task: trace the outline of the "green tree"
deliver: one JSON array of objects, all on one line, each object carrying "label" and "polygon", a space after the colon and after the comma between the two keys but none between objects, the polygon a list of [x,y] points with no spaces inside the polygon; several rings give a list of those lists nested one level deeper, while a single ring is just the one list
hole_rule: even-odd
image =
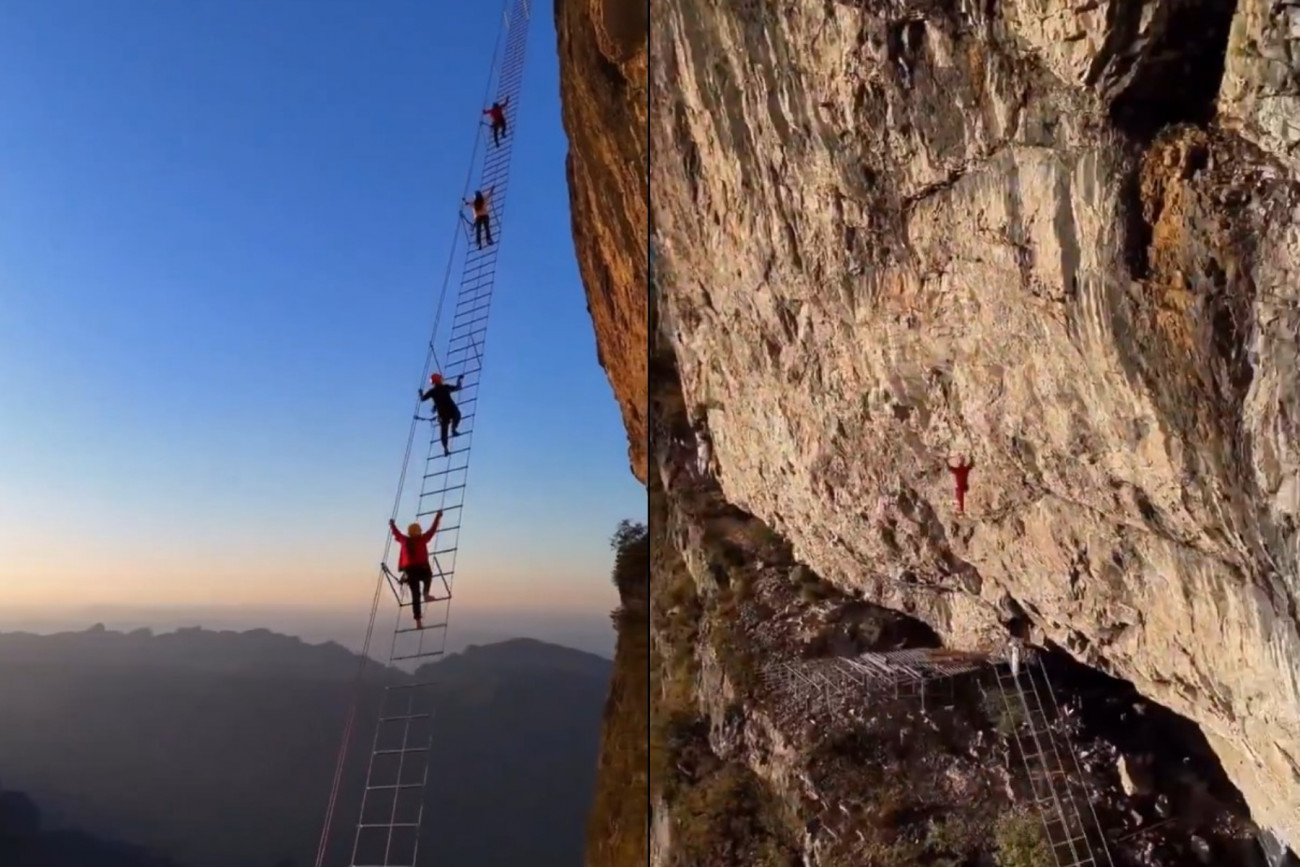
[{"label": "green tree", "polygon": [[612,577],[613,584],[619,589],[624,612],[631,605],[632,610],[639,613],[643,608],[633,600],[644,600],[648,589],[649,557],[649,546],[648,531],[645,524],[624,518],[618,525],[610,541],[611,547],[616,553]]},{"label": "green tree", "polygon": [[627,519],[623,519],[618,525],[610,541],[610,545],[613,550],[620,552],[640,542],[646,537],[647,529],[645,524]]}]

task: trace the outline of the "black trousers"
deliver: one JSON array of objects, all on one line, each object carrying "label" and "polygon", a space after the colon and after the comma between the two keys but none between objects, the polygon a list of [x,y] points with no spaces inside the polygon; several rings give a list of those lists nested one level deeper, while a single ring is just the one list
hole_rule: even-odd
[{"label": "black trousers", "polygon": [[422,616],[422,607],[424,596],[430,592],[433,577],[431,567],[423,564],[409,566],[404,572],[404,580],[411,590],[413,615],[416,620],[420,620]]},{"label": "black trousers", "polygon": [[454,407],[447,413],[440,411],[438,413],[440,428],[440,439],[445,452],[449,452],[448,437],[449,425],[453,436],[458,433],[458,427],[461,420],[461,414],[458,408]]},{"label": "black trousers", "polygon": [[476,218],[474,225],[477,245],[481,248],[483,245],[483,236],[486,232],[486,239],[489,246],[492,242],[492,237],[490,229],[490,218],[487,214]]},{"label": "black trousers", "polygon": [[506,120],[502,119],[499,124],[495,123],[492,126],[493,137],[495,146],[500,146],[500,137],[506,134],[507,126]]}]

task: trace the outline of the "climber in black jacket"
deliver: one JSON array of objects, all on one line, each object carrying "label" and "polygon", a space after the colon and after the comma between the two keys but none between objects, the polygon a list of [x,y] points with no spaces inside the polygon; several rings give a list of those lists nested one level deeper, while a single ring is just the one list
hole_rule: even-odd
[{"label": "climber in black jacket", "polygon": [[461,420],[461,414],[451,394],[462,387],[463,374],[457,378],[455,386],[445,384],[441,373],[433,373],[430,378],[432,388],[420,392],[421,401],[432,400],[440,424],[441,442],[445,454],[450,455],[448,443],[448,427],[452,436],[458,435],[458,427]]}]

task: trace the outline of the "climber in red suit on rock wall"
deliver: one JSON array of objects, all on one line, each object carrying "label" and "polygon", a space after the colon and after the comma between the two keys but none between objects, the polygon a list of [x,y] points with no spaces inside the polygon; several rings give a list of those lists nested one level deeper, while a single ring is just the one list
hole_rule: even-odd
[{"label": "climber in red suit on rock wall", "polygon": [[964,514],[964,502],[966,493],[969,489],[968,478],[969,472],[974,467],[973,463],[968,463],[963,455],[957,465],[948,464],[948,469],[954,476],[957,505],[959,514]]}]

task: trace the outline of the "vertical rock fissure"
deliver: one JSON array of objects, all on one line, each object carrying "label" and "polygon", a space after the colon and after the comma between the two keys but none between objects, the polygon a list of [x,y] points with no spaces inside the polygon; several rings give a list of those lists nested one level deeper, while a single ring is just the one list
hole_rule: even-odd
[{"label": "vertical rock fissure", "polygon": [[1126,70],[1127,84],[1111,101],[1108,113],[1111,125],[1134,145],[1131,173],[1125,183],[1125,198],[1128,204],[1126,254],[1132,280],[1143,280],[1149,275],[1148,249],[1151,242],[1151,227],[1144,218],[1140,178],[1143,153],[1163,130],[1182,123],[1204,126],[1215,117],[1217,99],[1223,75],[1231,24],[1238,0],[1201,0],[1167,8],[1154,42],[1140,58],[1129,60],[1133,68]]},{"label": "vertical rock fissure", "polygon": [[1167,3],[1155,39],[1134,63],[1129,83],[1111,102],[1109,113],[1112,125],[1130,138],[1143,143],[1150,142],[1164,128],[1181,123],[1203,126],[1213,120],[1225,62],[1230,27],[1238,0],[1199,0],[1199,2]]}]

